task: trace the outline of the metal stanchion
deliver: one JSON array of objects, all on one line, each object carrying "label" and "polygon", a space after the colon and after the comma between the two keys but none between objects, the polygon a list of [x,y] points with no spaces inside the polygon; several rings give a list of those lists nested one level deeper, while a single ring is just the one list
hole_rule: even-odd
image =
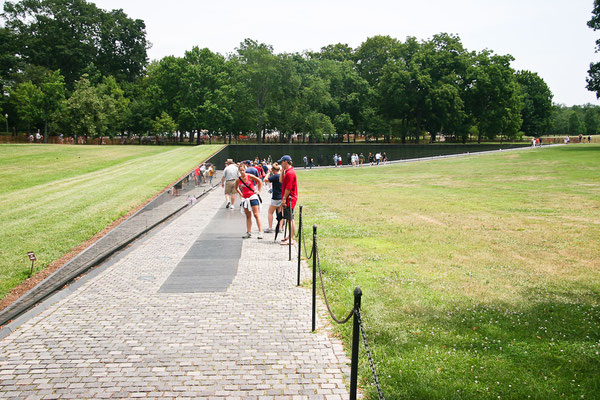
[{"label": "metal stanchion", "polygon": [[357,378],[358,362],[359,350],[360,328],[357,314],[360,310],[362,292],[359,286],[354,289],[354,307],[353,330],[352,339],[351,362],[350,391],[350,400],[357,400]]},{"label": "metal stanchion", "polygon": [[317,278],[316,274],[317,268],[317,252],[316,248],[317,244],[316,238],[317,234],[317,226],[313,225],[313,265],[312,288],[312,331],[315,332],[316,322],[316,284]]},{"label": "metal stanchion", "polygon": [[300,205],[299,210],[300,213],[299,216],[298,241],[297,240],[298,245],[298,263],[297,282],[297,286],[300,286],[301,263],[302,237],[302,205]]},{"label": "metal stanchion", "polygon": [[289,211],[290,212],[288,222],[288,243],[289,259],[287,260],[291,261],[292,257],[292,214],[291,216],[292,211],[291,206],[291,201]]}]

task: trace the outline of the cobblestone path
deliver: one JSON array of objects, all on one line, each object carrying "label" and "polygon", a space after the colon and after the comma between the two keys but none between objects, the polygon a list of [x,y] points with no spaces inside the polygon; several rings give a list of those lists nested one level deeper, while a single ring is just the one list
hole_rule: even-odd
[{"label": "cobblestone path", "polygon": [[[217,210],[224,206],[222,190],[215,190],[199,203],[157,232],[99,275],[86,281],[78,290],[28,321],[0,343],[0,397],[22,399],[121,398],[292,399],[344,399],[348,397],[344,381],[348,373],[346,357],[339,342],[327,336],[324,328],[310,334],[311,309],[310,290],[295,287],[296,263],[288,260],[287,247],[273,243],[271,234],[265,235],[265,240],[249,239],[244,241],[236,275],[226,291],[211,293],[160,293],[160,288],[211,220],[218,217]],[[239,236],[244,232],[243,216],[237,210],[226,210],[239,216]],[[227,251],[216,246],[215,251]]]}]

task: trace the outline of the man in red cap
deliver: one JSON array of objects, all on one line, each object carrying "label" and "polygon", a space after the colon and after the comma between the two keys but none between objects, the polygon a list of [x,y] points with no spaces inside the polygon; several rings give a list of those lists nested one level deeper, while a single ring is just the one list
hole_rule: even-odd
[{"label": "man in red cap", "polygon": [[289,215],[287,211],[284,214],[284,218],[291,218],[291,232],[289,237],[282,240],[281,245],[287,245],[289,240],[293,241],[295,230],[294,216],[293,212],[298,198],[297,181],[296,173],[292,164],[292,159],[289,155],[285,155],[278,161],[282,168],[283,172],[279,175],[282,183],[282,189],[283,193],[282,198],[282,202],[280,212],[284,212],[283,209],[285,207],[289,209]]}]

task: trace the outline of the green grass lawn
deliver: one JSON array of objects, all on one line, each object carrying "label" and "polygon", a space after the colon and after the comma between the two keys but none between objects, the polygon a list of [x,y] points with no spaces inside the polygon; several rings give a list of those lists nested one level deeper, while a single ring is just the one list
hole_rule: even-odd
[{"label": "green grass lawn", "polygon": [[[339,316],[351,309],[354,286],[363,288],[363,315],[386,399],[588,399],[600,397],[600,145],[580,145],[509,152],[452,159],[358,169],[299,171],[300,203],[304,205],[305,226],[318,225],[320,255],[327,291]],[[369,398],[376,398],[365,354],[361,351],[361,378]],[[349,349],[351,325],[347,323],[338,330]]]},{"label": "green grass lawn", "polygon": [[38,259],[38,268],[46,266],[150,198],[219,149],[221,145],[190,147],[26,145],[0,145],[0,257],[0,298],[4,297],[10,289],[22,282],[28,275],[30,265],[26,252],[34,251]]}]

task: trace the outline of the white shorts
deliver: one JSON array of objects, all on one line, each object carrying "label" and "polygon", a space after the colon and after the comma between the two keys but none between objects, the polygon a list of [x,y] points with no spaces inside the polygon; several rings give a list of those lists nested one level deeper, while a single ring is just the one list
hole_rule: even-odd
[{"label": "white shorts", "polygon": [[277,200],[271,199],[271,204],[269,205],[277,207],[281,206],[282,202],[282,200]]}]

